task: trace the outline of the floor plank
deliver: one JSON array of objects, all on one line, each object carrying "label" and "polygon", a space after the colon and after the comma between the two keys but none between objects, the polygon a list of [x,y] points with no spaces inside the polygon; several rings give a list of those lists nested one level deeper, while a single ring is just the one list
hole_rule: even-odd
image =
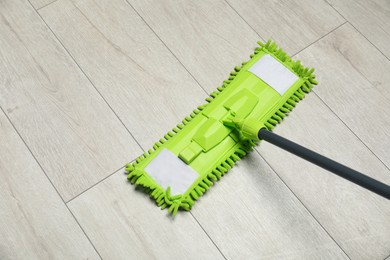
[{"label": "floor plank", "polygon": [[[390,91],[390,82],[385,80],[389,79],[388,72],[390,68],[390,61],[382,59],[375,59],[379,54],[377,50],[371,45],[350,25],[346,24],[331,34],[321,40],[298,55],[298,58],[318,69],[318,78],[321,83],[322,87],[315,90],[318,94],[327,104],[378,157],[390,168],[390,154],[389,152],[390,140],[389,130],[390,126],[390,117],[386,115],[390,109],[389,97]],[[385,75],[380,75],[381,71]],[[374,58],[366,58],[370,56]]]},{"label": "floor plank", "polygon": [[256,152],[253,152],[239,163],[197,202],[192,211],[195,216],[216,244],[228,259],[348,259],[344,253],[322,228]]},{"label": "floor plank", "polygon": [[109,107],[67,54],[28,2],[21,0],[15,1],[8,0],[0,2],[0,83],[0,104],[4,109],[64,199],[68,200],[124,165],[125,162],[133,158],[141,152],[138,146]]},{"label": "floor plank", "polygon": [[376,0],[372,1],[362,0],[326,0],[338,11],[351,23],[371,42],[390,60],[390,48],[389,44],[390,40],[390,2],[387,0]]},{"label": "floor plank", "polygon": [[341,53],[356,71],[362,75],[364,79],[363,81],[369,81],[374,89],[389,100],[390,100],[390,72],[390,62],[382,53],[374,48],[370,42],[366,40],[363,36],[350,25],[346,25],[333,33],[332,40],[336,46],[335,50]]},{"label": "floor plank", "polygon": [[[358,186],[327,172],[322,169],[265,142],[261,142],[259,150],[261,154],[329,233],[352,259],[383,259],[390,253],[390,220],[390,205],[387,200]],[[390,172],[342,122],[335,116],[315,94],[311,92],[275,131],[281,135],[377,179],[390,185]],[[320,75],[326,74],[327,70],[321,67],[316,71],[320,79],[320,84],[316,90],[320,91],[330,86],[322,81]],[[342,96],[337,91],[334,96]],[[337,64],[338,60],[333,61]]]},{"label": "floor plank", "polygon": [[305,0],[283,1],[265,0],[260,3],[256,0],[243,1],[239,0],[227,0],[229,3],[243,18],[253,28],[265,39],[271,38],[279,43],[288,53],[292,54],[301,50],[327,33],[328,33],[346,21],[323,0]]},{"label": "floor plank", "polygon": [[55,190],[18,135],[2,111],[0,110],[0,210],[0,259],[71,259],[80,258],[99,259],[99,257]]},{"label": "floor plank", "polygon": [[204,88],[209,92],[213,91],[229,76],[229,72],[233,70],[234,66],[239,65],[243,61],[247,60],[255,47],[259,37],[237,14],[224,0],[217,0],[213,1],[203,0],[198,1],[156,0],[130,0],[128,1],[151,27]]},{"label": "floor plank", "polygon": [[159,210],[153,201],[145,194],[136,189],[127,181],[123,172],[120,171],[67,204],[70,208],[91,239],[99,252],[104,259],[149,259],[224,259],[220,253],[195,220],[190,214],[180,214],[173,219],[168,212]]},{"label": "floor plank", "polygon": [[106,99],[136,139],[147,150],[158,140],[200,104],[204,103],[205,93],[158,38],[126,2],[122,0],[106,1],[78,1],[60,0],[41,10],[41,14],[84,71]]}]

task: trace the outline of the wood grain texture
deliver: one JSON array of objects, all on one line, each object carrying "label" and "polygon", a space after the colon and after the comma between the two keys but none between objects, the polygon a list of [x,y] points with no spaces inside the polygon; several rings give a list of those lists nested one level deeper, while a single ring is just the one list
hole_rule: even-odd
[{"label": "wood grain texture", "polygon": [[0,259],[71,259],[80,258],[99,259],[97,254],[49,181],[1,110],[0,111],[0,210]]},{"label": "wood grain texture", "polygon": [[335,50],[344,56],[345,60],[349,62],[354,69],[363,76],[364,80],[369,82],[375,90],[376,92],[390,100],[390,61],[379,51],[374,48],[371,43],[364,38],[361,34],[349,25],[346,25],[335,32],[332,40],[335,46]]},{"label": "wood grain texture", "polygon": [[71,59],[27,1],[20,0],[16,1],[0,1],[0,77],[0,103],[64,199],[68,200],[124,165],[125,162],[135,157],[141,150],[108,106]]},{"label": "wood grain texture", "polygon": [[216,87],[222,84],[222,81],[227,79],[230,73],[236,65],[240,65],[242,61],[248,60],[250,55],[257,46],[256,42],[260,40],[258,35],[249,27],[225,1],[221,0],[210,1],[206,0],[192,1],[178,0],[129,0],[129,2],[145,20],[196,79],[208,92],[214,91]]},{"label": "wood grain texture", "polygon": [[192,211],[195,216],[226,257],[228,259],[348,259],[346,255],[321,227],[259,155],[254,151],[241,161],[220,181],[215,184],[197,203]]},{"label": "wood grain texture", "polygon": [[[387,200],[305,161],[270,144],[262,142],[259,149],[261,154],[328,232],[352,259],[383,259],[390,253],[390,205]],[[275,131],[279,134],[313,150],[336,160],[383,182],[390,184],[390,172],[366,147],[326,106],[315,94],[311,93],[304,99]],[[320,67],[317,72],[320,82],[315,91],[320,91],[330,86],[319,77],[328,73],[326,68]],[[318,59],[325,59],[325,57],[316,55]],[[304,59],[304,64],[313,65]],[[339,93],[335,92],[334,96],[343,96]],[[340,73],[350,74],[348,70]],[[338,60],[334,59],[334,64],[338,64]]]},{"label": "wood grain texture", "polygon": [[41,14],[65,46],[112,107],[143,148],[147,150],[158,140],[186,116],[190,114],[194,108],[203,103],[206,95],[200,87],[138,15],[134,11],[127,2],[122,0],[106,1],[78,1],[60,0],[41,10]]},{"label": "wood grain texture", "polygon": [[[123,119],[145,149],[181,119],[183,108],[190,110],[197,106],[205,96],[203,91],[180,65],[151,32],[136,15],[128,4],[122,1],[103,2],[85,1],[70,1],[61,0],[41,10],[41,14],[71,53],[114,108]],[[278,251],[287,248],[285,255],[306,257],[324,255],[342,257],[343,253],[287,190],[281,182],[277,182],[274,175],[273,180],[268,183],[274,192],[284,188],[283,199],[293,203],[278,216],[278,209],[269,205],[268,212],[262,212],[264,219],[285,218],[279,222],[283,227],[296,221],[296,213],[307,228],[295,228],[289,232],[299,237],[296,241],[290,237],[285,237],[277,225],[277,233],[265,232],[264,228],[258,229],[258,234],[264,232],[263,236],[257,236],[252,233],[239,234],[239,229],[232,224],[227,229],[213,228],[213,237],[226,237],[218,240],[229,256],[239,256],[233,250],[239,250],[241,246],[247,250],[246,256],[256,257],[257,253],[266,256],[278,256]],[[135,205],[121,205],[122,211],[127,212],[132,208],[143,208],[143,203],[149,204],[142,194],[135,193],[130,185],[126,185],[124,176],[109,177],[109,186],[99,184],[94,192],[88,191],[86,195],[76,199],[70,203],[72,208],[91,236],[100,252],[106,243],[100,237],[110,237],[120,230],[128,231],[130,227],[119,226],[111,231],[98,231],[93,220],[87,223],[87,219],[93,215],[101,216],[94,208],[102,207],[105,213],[113,208],[111,199],[101,202],[101,198],[97,196],[115,185],[123,187],[112,196],[112,200],[121,197],[135,197],[136,201],[129,203]],[[247,209],[248,205],[236,204],[236,210],[231,212],[232,220],[241,217],[240,212],[248,214],[248,226],[242,226],[248,229],[256,219],[255,214],[259,214],[258,208],[252,211]],[[118,258],[127,252],[120,243],[116,242],[104,250],[106,255],[113,251],[118,252]],[[148,214],[157,214],[155,218],[161,218],[156,208],[149,206],[139,212],[139,219],[149,218]],[[213,214],[207,214],[207,206],[200,219],[200,225],[213,226],[206,223],[212,219],[211,223],[215,223]],[[135,230],[121,239],[121,241],[138,240],[140,230]],[[241,194],[241,200],[252,200],[258,197],[256,190]],[[104,226],[109,225],[118,213],[113,212],[106,217]],[[234,230],[237,244],[233,245],[229,236],[230,229]],[[119,216],[121,220],[116,222],[126,222],[134,213],[132,209],[130,215]],[[176,73],[170,75],[161,67],[172,68]],[[254,246],[259,238],[265,240],[258,249]],[[173,88],[169,92],[161,91],[161,83],[166,88]],[[165,102],[173,92],[176,92],[171,102]],[[245,235],[251,241],[249,247],[243,239]],[[97,205],[86,206],[88,201],[96,201]],[[221,204],[229,209],[229,199]],[[147,244],[153,243],[147,238],[140,238]],[[108,52],[101,59],[96,53]],[[152,258],[160,245],[152,249]],[[135,254],[140,257],[147,257],[140,251]],[[246,169],[236,169],[237,174],[243,173]],[[309,250],[303,248],[304,241],[308,243]],[[159,122],[147,131],[153,121]],[[175,232],[182,232],[179,224],[179,228],[173,228]],[[153,220],[164,224],[166,219]],[[172,113],[171,106],[176,108],[177,112]],[[107,82],[116,87],[109,89]],[[123,58],[126,53],[132,60]],[[118,75],[117,68],[124,68]],[[141,117],[138,109],[144,109]],[[138,66],[146,70],[139,72]],[[185,253],[181,248],[179,256]],[[159,70],[165,73],[156,75]],[[75,39],[84,39],[76,43]],[[224,197],[220,190],[219,196]],[[142,248],[140,243],[136,248]],[[152,110],[145,110],[145,106]],[[188,218],[185,212],[183,217]],[[126,71],[132,71],[131,75]],[[145,99],[145,95],[151,98]],[[269,243],[270,238],[273,242]]]},{"label": "wood grain texture", "polygon": [[[339,259],[347,258],[342,249],[353,259],[383,259],[389,255],[390,225],[390,211],[388,203],[375,195],[263,142],[258,149],[273,170],[255,152],[240,163],[196,204],[191,214],[182,211],[174,220],[164,211],[159,211],[147,195],[130,185],[120,171],[79,196],[68,204],[103,258],[223,259],[215,244],[228,259],[246,258]],[[205,95],[199,84],[208,91],[214,90],[234,66],[247,59],[259,37],[240,15],[263,37],[273,37],[290,52],[298,51],[342,23],[343,19],[321,1],[267,2],[259,6],[253,1],[243,4],[221,1],[125,0],[103,1],[81,0],[58,0],[39,11],[63,45],[144,149],[148,148],[194,108],[203,102]],[[0,102],[50,177],[66,199],[84,190],[140,151],[119,121],[31,8],[22,1],[1,1],[0,6]],[[318,68],[319,85],[316,92],[383,162],[388,163],[388,127],[388,64],[383,56],[348,24],[330,34],[298,55],[305,64]],[[388,168],[312,93],[276,131],[281,134],[388,183],[390,174]],[[366,132],[374,132],[380,139],[370,137]],[[47,245],[55,250],[57,245],[54,234],[53,245]],[[75,247],[75,257],[84,256]],[[31,0],[34,6],[45,0]],[[28,240],[23,245],[36,247]],[[39,227],[40,223],[34,222],[31,227]],[[283,183],[287,184],[294,194]]]},{"label": "wood grain texture", "polygon": [[257,33],[266,39],[272,38],[290,54],[295,53],[309,45],[327,33],[341,25],[345,20],[323,0],[304,0],[282,1],[266,0],[260,2],[256,0],[243,1],[239,0],[227,0],[229,3]]},{"label": "wood grain texture", "polygon": [[370,1],[364,0],[326,0],[338,11],[351,23],[385,55],[390,59],[390,48],[389,44],[390,40],[390,2],[387,0],[374,0]]},{"label": "wood grain texture", "polygon": [[390,108],[389,96],[390,92],[390,82],[387,81],[389,77],[388,72],[390,68],[390,61],[383,59],[374,59],[379,55],[377,50],[371,45],[350,25],[346,24],[331,34],[321,40],[298,55],[304,62],[318,69],[318,78],[321,83],[322,87],[315,90],[318,94],[325,102],[372,151],[390,168],[390,155],[389,151],[390,143],[390,117],[387,115]]},{"label": "wood grain texture", "polygon": [[70,208],[83,227],[101,255],[105,259],[220,259],[224,259],[220,253],[195,220],[190,214],[179,214],[174,220],[167,211],[162,211],[157,208],[154,201],[150,200],[147,195],[134,188],[126,179],[122,172],[118,172],[97,185],[77,198],[68,203]]}]

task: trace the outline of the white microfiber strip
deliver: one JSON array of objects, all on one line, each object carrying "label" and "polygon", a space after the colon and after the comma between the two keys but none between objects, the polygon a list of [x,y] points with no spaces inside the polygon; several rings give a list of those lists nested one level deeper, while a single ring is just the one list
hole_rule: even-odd
[{"label": "white microfiber strip", "polygon": [[183,194],[193,183],[199,176],[199,174],[175,155],[167,149],[163,149],[145,168],[145,170],[162,188],[167,189],[169,186],[171,189],[171,195]]},{"label": "white microfiber strip", "polygon": [[281,63],[268,54],[266,54],[257,61],[249,70],[252,73],[261,79],[274,89],[281,95],[283,95],[299,78]]}]

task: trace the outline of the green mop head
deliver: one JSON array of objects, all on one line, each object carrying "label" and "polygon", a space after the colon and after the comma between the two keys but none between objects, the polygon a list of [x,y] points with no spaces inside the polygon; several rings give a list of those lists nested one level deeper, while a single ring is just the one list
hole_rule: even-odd
[{"label": "green mop head", "polygon": [[132,163],[126,164],[126,172],[131,183],[142,186],[162,209],[168,207],[171,214],[176,215],[179,208],[189,211],[195,202],[205,192],[243,157],[252,150],[258,140],[257,134],[260,128],[264,127],[271,131],[284,118],[316,83],[314,70],[301,66],[300,61],[294,61],[271,40],[265,44],[259,42],[260,47],[256,48],[250,60],[235,68],[226,81],[206,98],[207,103],[198,107],[179,124],[158,141],[150,150],[139,157]]}]

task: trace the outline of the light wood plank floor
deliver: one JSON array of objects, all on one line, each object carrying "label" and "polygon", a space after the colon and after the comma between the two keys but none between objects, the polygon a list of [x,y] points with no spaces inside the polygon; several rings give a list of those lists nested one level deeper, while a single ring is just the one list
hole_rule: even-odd
[{"label": "light wood plank floor", "polygon": [[201,0],[195,1],[169,0],[1,0],[0,5],[0,178],[0,259],[379,259],[390,259],[390,202],[266,143],[262,143],[198,201],[191,212],[180,212],[176,218],[170,217],[166,211],[160,211],[144,193],[127,182],[123,165],[147,149],[194,108],[227,77],[232,68],[248,58],[258,40],[274,39],[292,55],[306,65],[316,68],[319,85],[275,131],[280,134],[378,179],[390,184],[390,2],[386,0],[301,0],[287,1]]}]

